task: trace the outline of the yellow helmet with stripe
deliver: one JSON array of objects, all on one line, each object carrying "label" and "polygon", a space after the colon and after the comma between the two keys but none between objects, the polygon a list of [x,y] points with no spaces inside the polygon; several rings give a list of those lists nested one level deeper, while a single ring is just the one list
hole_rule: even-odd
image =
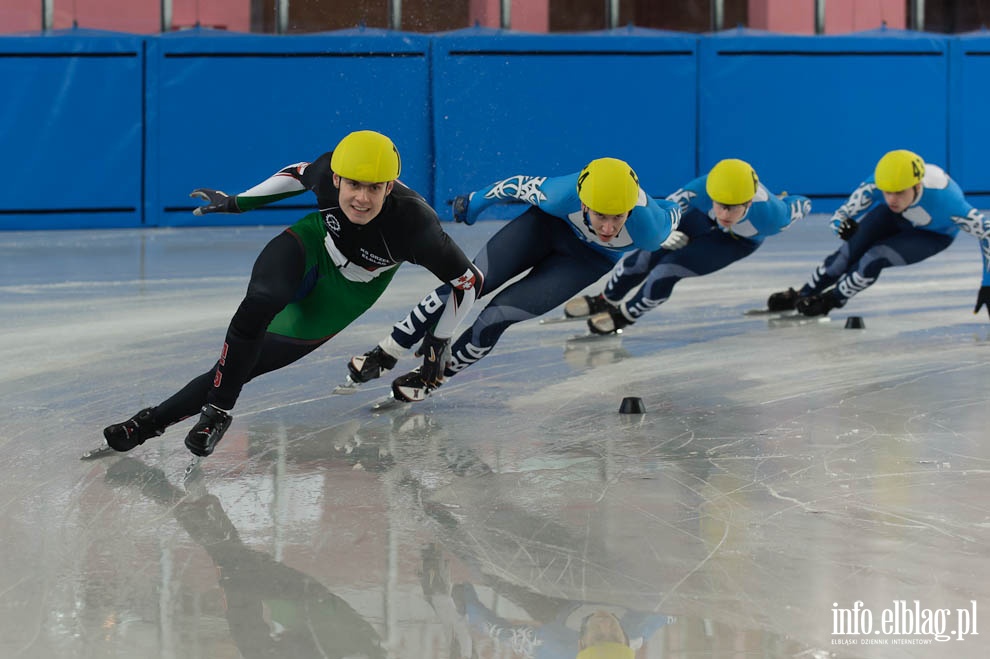
[{"label": "yellow helmet with stripe", "polygon": [[706,180],[706,191],[709,197],[714,201],[727,206],[743,204],[752,200],[758,190],[759,178],[751,165],[743,160],[735,159],[724,159],[716,164],[710,171]]},{"label": "yellow helmet with stripe", "polygon": [[638,178],[634,170],[624,161],[613,158],[600,158],[590,162],[580,173],[577,182],[577,189],[579,198],[583,204],[595,212],[605,215],[618,215],[631,211],[638,201],[640,190]]},{"label": "yellow helmet with stripe", "polygon": [[901,149],[888,152],[877,163],[874,176],[877,187],[882,191],[891,193],[903,191],[913,187],[923,180],[925,171],[925,164],[922,158],[914,152]]},{"label": "yellow helmet with stripe", "polygon": [[333,151],[331,158],[331,168],[333,172],[344,178],[367,183],[381,183],[397,179],[401,170],[401,164],[399,154],[394,144],[386,135],[370,130],[362,130],[351,133],[342,139]]}]

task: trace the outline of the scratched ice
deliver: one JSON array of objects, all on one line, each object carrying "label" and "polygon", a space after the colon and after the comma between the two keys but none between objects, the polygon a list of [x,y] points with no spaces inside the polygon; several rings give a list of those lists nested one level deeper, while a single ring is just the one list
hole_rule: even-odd
[{"label": "scratched ice", "polygon": [[[80,463],[79,454],[101,442],[101,428],[165,397],[211,364],[258,250],[276,228],[0,233],[0,394],[6,410],[0,432],[0,657],[186,656],[385,657],[575,657],[582,618],[599,608],[615,613],[641,657],[988,657],[990,605],[990,449],[986,440],[990,320],[971,313],[980,279],[979,249],[968,235],[927,263],[885,271],[879,283],[821,324],[780,323],[742,315],[776,290],[799,285],[836,242],[817,215],[719,274],[679,283],[670,301],[618,337],[587,341],[580,323],[541,326],[533,320],[510,328],[490,357],[451,380],[429,401],[375,417],[367,408],[387,387],[374,383],[351,396],[332,396],[350,355],[368,350],[435,282],[427,272],[407,265],[375,309],[308,359],[246,386],[229,433],[192,481],[183,482],[185,423],[127,455]],[[900,603],[922,614],[948,608],[941,642],[936,619],[893,634],[880,628],[884,616],[905,616]],[[450,230],[471,255],[500,224],[489,222]],[[645,416],[618,415],[623,396],[643,397]],[[867,610],[874,625],[866,634],[835,627],[865,622]],[[848,315],[863,316],[865,330],[843,329]]]}]

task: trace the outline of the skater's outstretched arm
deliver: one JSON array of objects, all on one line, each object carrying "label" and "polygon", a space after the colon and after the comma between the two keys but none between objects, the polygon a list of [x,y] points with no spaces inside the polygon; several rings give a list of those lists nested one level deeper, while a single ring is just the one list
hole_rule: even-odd
[{"label": "skater's outstretched arm", "polygon": [[[312,174],[307,175],[311,162],[300,162],[283,168],[267,179],[234,197],[221,191],[205,188],[197,188],[190,193],[190,197],[206,200],[208,203],[193,210],[193,214],[199,216],[211,213],[242,213],[287,198],[295,196],[313,188],[316,183]],[[330,154],[326,154],[320,159],[329,158]]]}]

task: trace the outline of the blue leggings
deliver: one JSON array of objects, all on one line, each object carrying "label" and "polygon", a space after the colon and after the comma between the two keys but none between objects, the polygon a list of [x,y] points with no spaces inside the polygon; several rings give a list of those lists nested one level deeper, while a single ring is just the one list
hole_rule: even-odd
[{"label": "blue leggings", "polygon": [[841,299],[848,299],[875,283],[881,271],[886,267],[907,265],[922,261],[946,249],[954,241],[954,236],[941,234],[917,228],[899,214],[895,214],[885,205],[878,205],[862,219],[856,232],[822,263],[813,273],[811,281],[805,284],[800,291],[801,296],[817,294],[833,286]]},{"label": "blue leggings", "polygon": [[[562,304],[606,274],[614,266],[610,259],[592,248],[574,233],[563,220],[532,207],[499,230],[486,244],[473,261],[484,275],[484,283],[479,298],[496,291],[511,279],[529,270],[526,275],[498,292],[483,309],[473,324],[454,341],[452,347],[452,360],[445,373],[449,377],[484,357],[495,345],[505,330],[512,324],[539,316]],[[435,325],[449,297],[450,287],[445,284],[429,294],[401,321],[394,326],[391,333],[392,339],[405,349],[413,348]]]},{"label": "blue leggings", "polygon": [[703,213],[694,209],[682,217],[678,229],[690,237],[689,244],[678,250],[670,251],[662,249],[652,252],[637,250],[626,255],[614,269],[604,291],[605,298],[616,303],[620,302],[635,286],[642,284],[636,292],[625,304],[625,315],[634,321],[651,309],[665,302],[669,297],[675,284],[683,278],[701,276],[717,271],[747,256],[757,249],[762,243],[722,231]]}]

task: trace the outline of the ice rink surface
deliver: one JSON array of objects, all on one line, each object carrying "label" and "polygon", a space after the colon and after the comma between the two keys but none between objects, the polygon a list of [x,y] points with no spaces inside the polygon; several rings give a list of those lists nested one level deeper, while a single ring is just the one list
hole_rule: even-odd
[{"label": "ice rink surface", "polygon": [[[582,323],[512,326],[490,356],[450,381],[430,400],[378,415],[368,406],[388,391],[383,381],[347,397],[329,393],[346,375],[346,359],[371,348],[436,282],[428,272],[406,264],[376,307],[312,356],[246,386],[225,439],[187,482],[186,421],[126,455],[82,463],[79,454],[102,443],[101,428],[162,400],[214,362],[256,255],[278,227],[0,233],[0,466],[0,657],[230,657],[573,658],[582,617],[600,608],[617,614],[641,659],[824,657],[984,658],[990,655],[990,452],[988,441],[990,320],[972,313],[981,274],[979,247],[965,233],[944,253],[918,265],[887,270],[877,284],[824,321],[802,324],[743,316],[774,291],[801,284],[838,242],[817,214],[767,242],[755,255],[711,276],[681,282],[668,302],[617,337],[587,340]],[[500,222],[448,228],[471,256]],[[625,396],[642,397],[645,415],[618,414]],[[843,328],[849,315],[863,316],[865,330]]]}]

